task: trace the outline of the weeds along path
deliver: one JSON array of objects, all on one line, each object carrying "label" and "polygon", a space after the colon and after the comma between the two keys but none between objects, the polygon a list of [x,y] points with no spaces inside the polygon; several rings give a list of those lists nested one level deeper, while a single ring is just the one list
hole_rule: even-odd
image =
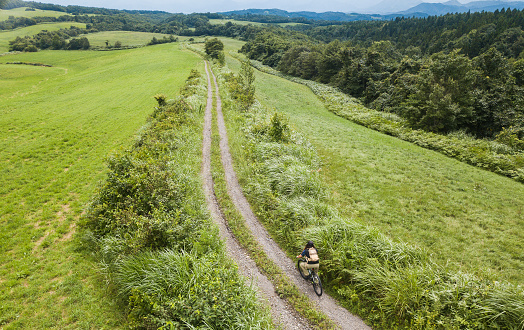
[{"label": "weeds along path", "polygon": [[290,259],[272,238],[254,214],[247,200],[242,191],[234,170],[232,158],[229,150],[227,133],[224,118],[221,109],[221,103],[216,78],[213,73],[213,77],[216,88],[217,102],[217,117],[218,129],[220,137],[220,145],[221,159],[225,174],[228,193],[236,207],[244,218],[248,227],[257,241],[263,248],[265,253],[273,262],[281,267],[284,274],[288,276],[302,293],[308,296],[311,301],[313,301],[318,309],[325,314],[336,324],[342,329],[350,329],[354,330],[363,329],[371,329],[359,317],[354,315],[342,307],[338,305],[334,299],[325,293],[320,298],[315,294],[310,283],[302,279],[297,270],[295,260]]},{"label": "weeds along path", "polygon": [[[277,326],[284,329],[310,329],[308,323],[296,313],[297,312],[275,293],[275,289],[272,283],[265,275],[260,272],[255,263],[240,246],[227,226],[226,222],[220,210],[214,191],[214,184],[211,172],[211,147],[212,125],[213,92],[207,62],[205,62],[205,67],[208,83],[208,95],[205,113],[205,119],[203,132],[202,167],[202,176],[204,183],[204,189],[207,205],[214,222],[219,226],[220,236],[225,242],[228,255],[233,258],[238,265],[242,275],[251,280],[253,284],[257,286],[258,290],[264,299],[270,306],[273,319]],[[217,108],[220,104],[217,88]]]}]

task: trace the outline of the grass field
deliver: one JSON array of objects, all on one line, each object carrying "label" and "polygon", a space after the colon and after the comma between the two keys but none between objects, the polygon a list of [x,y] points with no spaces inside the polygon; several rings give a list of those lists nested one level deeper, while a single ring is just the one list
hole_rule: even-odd
[{"label": "grass field", "polygon": [[33,11],[26,11],[27,7],[23,7],[19,8],[16,8],[8,10],[0,10],[0,21],[7,20],[10,16],[17,17],[30,17],[28,18],[35,17],[58,17],[66,15],[69,16],[69,14],[64,12],[56,11],[44,10],[36,9]]},{"label": "grass field", "polygon": [[[517,284],[524,281],[522,252],[524,248],[524,185],[507,178],[462,163],[439,154],[362,127],[331,114],[308,88],[271,75],[256,72],[256,87],[258,99],[268,108],[272,108],[288,116],[291,125],[304,134],[317,148],[324,162],[321,173],[331,189],[333,205],[345,216],[376,227],[393,239],[414,244],[429,251],[437,261],[444,264],[449,261],[454,268],[485,275],[492,274],[494,279],[505,279]],[[229,60],[228,65],[233,68],[238,67],[234,60]]]},{"label": "grass field", "polygon": [[[0,242],[0,325],[3,329],[28,328],[118,328],[123,323],[104,288],[93,263],[77,252],[71,239],[77,222],[106,172],[104,160],[113,150],[132,141],[132,137],[143,124],[156,103],[152,96],[160,92],[172,97],[186,79],[190,70],[201,60],[192,53],[180,51],[177,44],[166,44],[143,48],[111,52],[46,51],[0,57],[0,125],[5,128],[0,133]],[[36,62],[54,65],[50,68],[3,64],[10,61]]]},{"label": "grass field", "polygon": [[[145,45],[151,41],[155,36],[158,40],[164,37],[164,36],[169,37],[169,35],[165,34],[155,33],[139,32],[117,31],[106,31],[102,32],[94,33],[86,35],[92,47],[106,47],[106,41],[108,41],[110,45],[114,45],[116,41],[120,41],[123,46],[136,46]],[[180,40],[184,40],[181,37]]]},{"label": "grass field", "polygon": [[59,23],[46,23],[7,31],[0,31],[0,54],[8,52],[9,48],[9,41],[13,40],[17,37],[30,36],[37,34],[43,30],[54,31],[71,27],[72,26],[76,26],[82,28],[86,27],[86,23],[66,22],[61,22]]},{"label": "grass field", "polygon": [[234,24],[243,25],[250,25],[259,26],[268,25],[288,26],[303,25],[303,23],[263,23],[257,22],[245,21],[230,19],[211,19],[210,18],[209,23],[214,25],[223,24],[230,22]]}]

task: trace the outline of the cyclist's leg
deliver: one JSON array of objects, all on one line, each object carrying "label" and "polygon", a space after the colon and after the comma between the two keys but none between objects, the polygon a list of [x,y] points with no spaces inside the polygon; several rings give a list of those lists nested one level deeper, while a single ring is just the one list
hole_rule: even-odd
[{"label": "cyclist's leg", "polygon": [[315,264],[307,264],[307,269],[311,269],[313,271],[318,273],[319,265],[319,263]]},{"label": "cyclist's leg", "polygon": [[311,272],[311,274],[310,275],[317,271],[318,271],[319,267],[319,266],[318,262],[317,264],[305,264],[305,266],[307,270],[306,272],[310,270]]},{"label": "cyclist's leg", "polygon": [[307,274],[308,272],[308,267],[307,269],[308,265],[307,262],[302,262],[299,264],[302,269],[303,274]]}]

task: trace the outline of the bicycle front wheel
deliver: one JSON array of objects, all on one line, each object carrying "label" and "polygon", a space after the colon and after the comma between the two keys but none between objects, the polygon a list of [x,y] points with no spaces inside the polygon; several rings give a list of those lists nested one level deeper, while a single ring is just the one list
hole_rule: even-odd
[{"label": "bicycle front wheel", "polygon": [[321,281],[319,276],[315,273],[312,277],[312,282],[314,290],[317,295],[317,296],[321,296],[323,292]]},{"label": "bicycle front wheel", "polygon": [[303,263],[308,263],[304,260],[300,259],[299,261],[298,259],[297,267],[298,265],[298,270],[300,274],[303,277],[301,278],[307,279],[308,275],[309,275],[309,271],[308,273],[306,269],[306,273],[304,273],[302,268],[301,265]]}]

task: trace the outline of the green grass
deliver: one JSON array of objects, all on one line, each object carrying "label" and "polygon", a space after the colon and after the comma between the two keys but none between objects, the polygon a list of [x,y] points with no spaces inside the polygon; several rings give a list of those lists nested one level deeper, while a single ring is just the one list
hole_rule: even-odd
[{"label": "green grass", "polygon": [[[0,125],[5,128],[0,133],[0,242],[0,326],[6,328],[96,328],[119,327],[122,320],[100,286],[101,281],[93,263],[77,252],[71,238],[77,221],[107,170],[103,159],[117,148],[128,143],[156,104],[152,96],[159,93],[171,96],[182,86],[190,71],[201,59],[188,52],[179,51],[178,45],[167,44],[137,49],[111,52],[46,51],[0,57]],[[50,68],[2,64],[11,61],[47,63],[54,66]]]},{"label": "green grass", "polygon": [[230,22],[234,24],[243,25],[251,25],[256,26],[273,25],[284,26],[288,26],[305,25],[302,23],[264,23],[248,21],[244,21],[232,19],[211,19],[210,18],[209,23],[213,25],[226,24],[224,23]]},{"label": "green grass", "polygon": [[94,33],[86,35],[92,47],[106,47],[106,41],[109,41],[110,45],[114,45],[116,41],[120,41],[122,44],[122,46],[136,46],[145,45],[151,41],[155,36],[158,40],[164,37],[164,36],[168,37],[170,36],[166,34],[156,33],[138,32],[118,31],[106,31],[102,32]]},{"label": "green grass", "polygon": [[333,203],[345,217],[360,219],[364,223],[375,226],[394,240],[401,240],[425,248],[439,261],[443,263],[450,261],[455,268],[480,274],[493,272],[493,278],[522,282],[524,276],[520,270],[523,266],[522,253],[524,246],[524,185],[512,180],[459,162],[437,153],[359,126],[328,112],[323,105],[308,88],[273,76],[257,72],[257,97],[266,107],[275,108],[289,116],[291,123],[315,145],[324,161],[322,172],[333,194]]},{"label": "green grass", "polygon": [[0,10],[0,21],[7,20],[10,16],[14,16],[15,18],[22,17],[30,17],[28,18],[37,17],[54,17],[56,18],[62,16],[70,16],[68,13],[57,11],[35,9],[35,11],[26,11],[27,7],[22,7],[20,8],[16,8],[8,10]]},{"label": "green grass", "polygon": [[82,28],[86,27],[86,23],[68,22],[62,22],[58,23],[45,23],[13,30],[5,31],[0,31],[0,54],[4,53],[9,51],[9,41],[13,40],[17,37],[32,36],[37,34],[43,30],[52,31],[69,28],[69,27],[74,26]]}]

